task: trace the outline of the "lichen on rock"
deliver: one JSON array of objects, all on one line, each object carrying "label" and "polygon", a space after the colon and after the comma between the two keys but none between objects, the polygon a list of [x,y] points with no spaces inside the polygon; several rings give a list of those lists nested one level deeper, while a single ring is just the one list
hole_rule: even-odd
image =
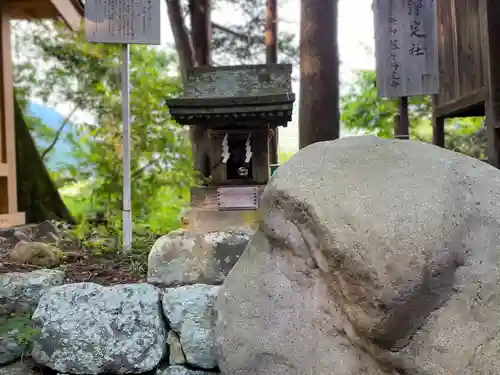
[{"label": "lichen on rock", "polygon": [[67,284],[53,288],[42,297],[33,317],[34,324],[41,332],[39,338],[35,341],[32,356],[37,362],[60,372],[89,375],[107,373],[125,374],[146,372],[154,369],[166,355],[166,328],[161,310],[160,291],[153,286],[146,284],[129,284],[106,287],[91,283]]}]

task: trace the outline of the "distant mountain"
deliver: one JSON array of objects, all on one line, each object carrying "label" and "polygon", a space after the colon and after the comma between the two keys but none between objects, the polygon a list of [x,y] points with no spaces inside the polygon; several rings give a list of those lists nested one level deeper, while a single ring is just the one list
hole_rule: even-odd
[{"label": "distant mountain", "polygon": [[[53,150],[55,150],[47,160],[46,165],[49,169],[54,168],[63,163],[71,163],[76,161],[74,159],[71,155],[71,147],[70,143],[66,141],[65,136],[73,131],[71,123],[68,123],[63,131],[62,135]],[[30,102],[28,106],[28,113],[30,116],[37,117],[46,125],[55,131],[57,131],[65,119],[65,117],[54,109],[39,103]],[[40,139],[35,139],[37,146],[48,147],[50,143]]]}]

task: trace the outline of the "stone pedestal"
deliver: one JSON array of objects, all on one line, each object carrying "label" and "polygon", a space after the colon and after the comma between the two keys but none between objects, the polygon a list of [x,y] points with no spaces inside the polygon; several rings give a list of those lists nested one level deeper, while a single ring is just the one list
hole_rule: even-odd
[{"label": "stone pedestal", "polygon": [[180,229],[162,237],[156,241],[151,250],[148,261],[148,271],[147,282],[160,287],[171,287],[196,284],[203,284],[216,285],[221,284],[229,272],[240,258],[250,239],[252,232],[239,230],[213,231],[187,231]]},{"label": "stone pedestal", "polygon": [[257,227],[260,216],[260,211],[256,210],[246,210],[224,211],[220,211],[208,209],[194,208],[188,208],[181,216],[182,228],[187,231],[228,231],[235,230],[254,231]]}]

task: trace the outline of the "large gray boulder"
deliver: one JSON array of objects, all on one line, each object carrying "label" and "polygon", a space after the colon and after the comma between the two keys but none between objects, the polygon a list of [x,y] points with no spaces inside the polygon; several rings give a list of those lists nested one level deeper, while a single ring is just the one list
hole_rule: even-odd
[{"label": "large gray boulder", "polygon": [[106,373],[126,374],[147,372],[155,368],[166,354],[166,329],[161,308],[161,293],[156,287],[146,284],[134,284],[105,287],[91,283],[78,283],[53,288],[42,297],[32,319],[40,332],[40,337],[35,341],[32,356],[37,362],[60,372],[88,375]]},{"label": "large gray boulder", "polygon": [[374,137],[352,137],[331,142],[317,143],[302,150],[278,170],[266,189],[262,204],[262,222],[243,255],[227,277],[217,300],[218,320],[216,330],[219,365],[224,375],[271,374],[391,374],[398,373],[426,375],[497,373],[500,353],[497,337],[500,314],[500,172],[489,165],[462,155],[420,142],[385,140]]},{"label": "large gray boulder", "polygon": [[201,284],[166,289],[164,292],[162,302],[163,309],[170,326],[178,335],[180,339],[180,344],[187,364],[204,369],[212,369],[217,367],[216,355],[214,345],[214,312],[213,308],[217,292],[220,287]]},{"label": "large gray boulder", "polygon": [[249,241],[251,233],[247,231],[224,231],[192,232],[177,230],[157,240],[153,246],[149,255],[147,281],[152,284],[163,287],[172,287],[200,283],[214,285],[221,284],[228,273],[240,257]]}]

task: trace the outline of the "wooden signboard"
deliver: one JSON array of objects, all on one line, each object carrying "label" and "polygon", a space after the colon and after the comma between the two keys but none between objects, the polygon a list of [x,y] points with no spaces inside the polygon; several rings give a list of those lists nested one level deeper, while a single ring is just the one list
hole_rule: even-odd
[{"label": "wooden signboard", "polygon": [[437,13],[436,0],[374,0],[373,4],[375,31],[375,44],[377,89],[380,96],[391,98],[426,95],[439,93],[439,77],[437,31]]},{"label": "wooden signboard", "polygon": [[161,44],[161,19],[162,9],[160,0],[86,0],[85,9],[86,36],[88,42],[93,43],[145,44],[157,45]]}]

